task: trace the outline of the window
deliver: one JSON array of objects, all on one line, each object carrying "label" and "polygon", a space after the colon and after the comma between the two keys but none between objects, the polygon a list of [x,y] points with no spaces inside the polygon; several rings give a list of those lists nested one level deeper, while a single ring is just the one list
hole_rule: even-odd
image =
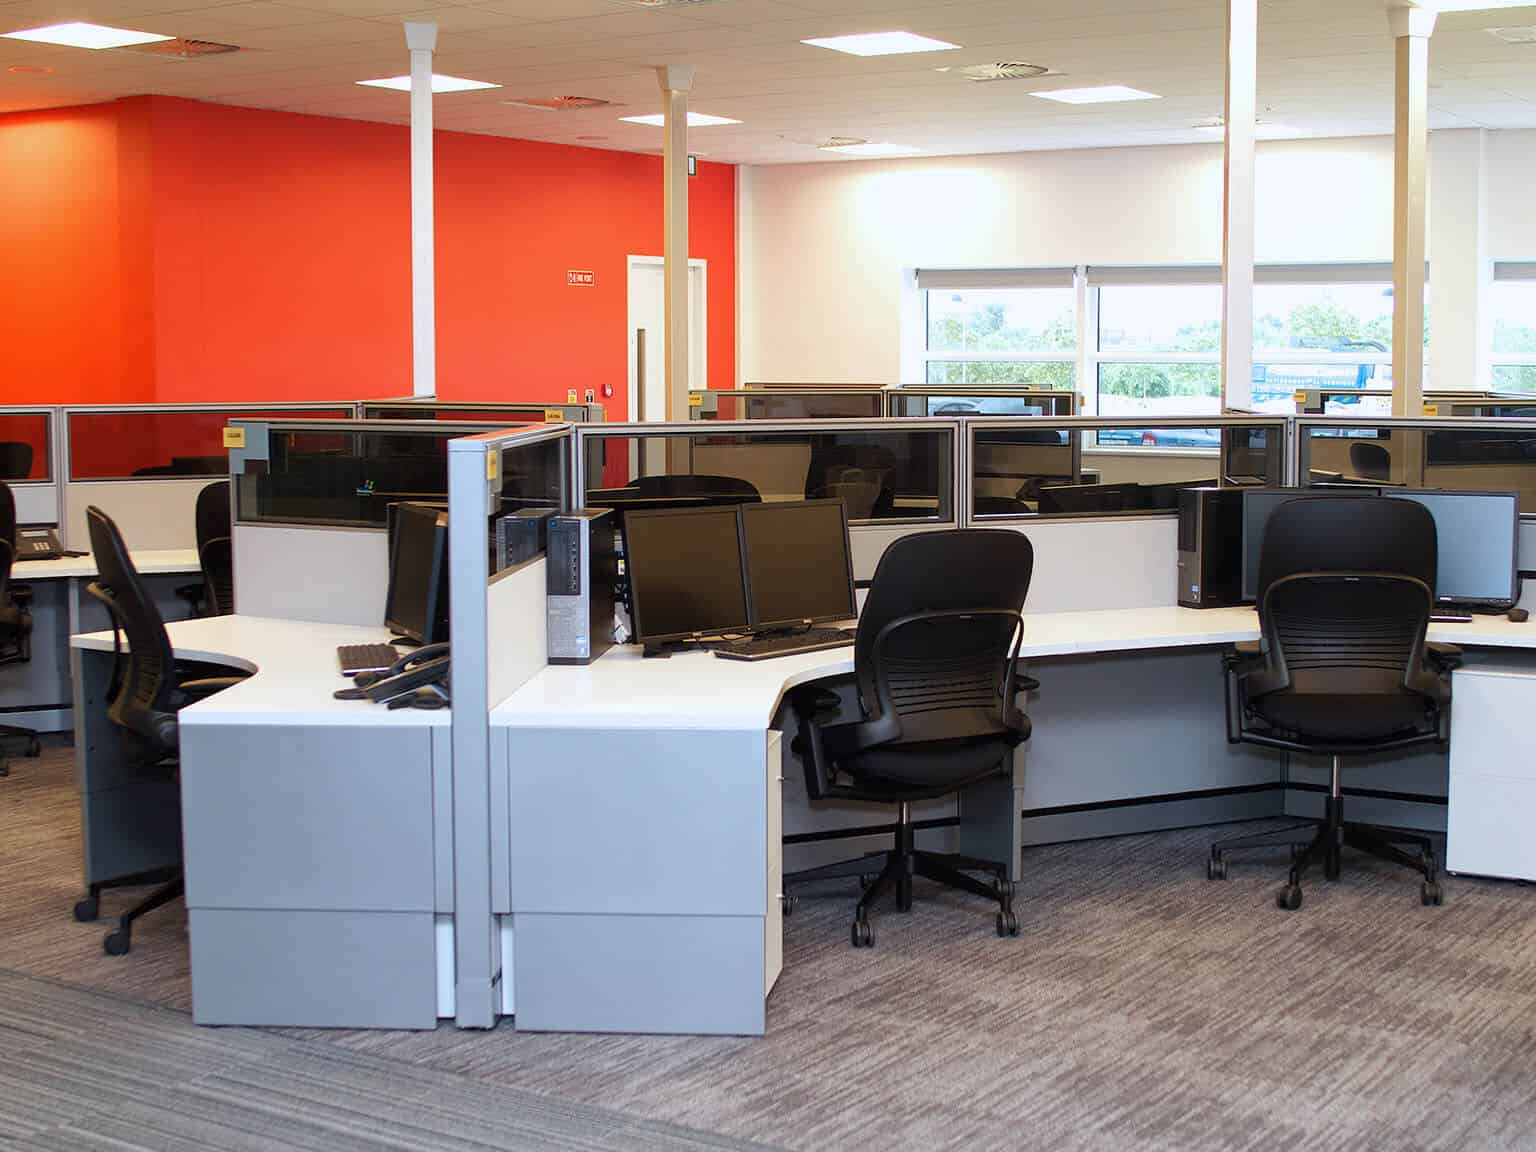
[{"label": "window", "polygon": [[1493,333],[1493,359],[1492,382],[1495,392],[1536,392],[1536,263],[1502,263],[1496,263],[1492,293]]},{"label": "window", "polygon": [[[1103,416],[1220,414],[1221,289],[1219,283],[1124,283],[1120,270],[1090,270],[1088,275],[1091,288],[1090,312],[1096,315],[1096,413]],[[1130,275],[1156,280],[1158,270],[1140,270]]]},{"label": "window", "polygon": [[924,305],[923,380],[929,384],[1069,390],[1074,389],[1077,334],[1075,295],[1071,269],[1032,269],[1012,271],[981,270],[967,273],[923,271],[917,275]]}]

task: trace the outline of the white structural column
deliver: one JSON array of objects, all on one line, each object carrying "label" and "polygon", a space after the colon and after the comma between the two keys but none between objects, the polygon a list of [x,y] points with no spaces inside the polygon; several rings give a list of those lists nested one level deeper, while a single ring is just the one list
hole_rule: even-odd
[{"label": "white structural column", "polygon": [[687,394],[690,386],[688,177],[687,170],[687,123],[688,95],[694,79],[694,68],[682,65],[669,65],[656,68],[664,103],[664,255],[666,419],[676,421],[688,419]]},{"label": "white structural column", "polygon": [[1428,239],[1430,260],[1429,306],[1434,312],[1428,379],[1436,390],[1470,390],[1491,388],[1491,315],[1492,262],[1488,248],[1488,219],[1487,140],[1484,128],[1434,132],[1429,160],[1432,197],[1429,207]]},{"label": "white structural column", "polygon": [[435,397],[435,281],[432,60],[437,38],[437,24],[406,22],[404,28],[411,61],[410,126],[411,189],[413,396]]},{"label": "white structural column", "polygon": [[1427,230],[1426,223],[1428,64],[1429,39],[1435,25],[1436,11],[1415,7],[1395,7],[1387,12],[1395,46],[1393,395],[1393,415],[1416,415],[1422,412],[1424,299]]},{"label": "white structural column", "polygon": [[1249,409],[1252,401],[1253,287],[1255,252],[1255,145],[1258,0],[1228,0],[1224,132],[1223,294],[1221,392],[1222,408]]}]

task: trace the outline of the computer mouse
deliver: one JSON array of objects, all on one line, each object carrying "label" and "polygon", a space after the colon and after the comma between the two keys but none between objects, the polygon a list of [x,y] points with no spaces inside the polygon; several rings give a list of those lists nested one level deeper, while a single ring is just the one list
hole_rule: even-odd
[{"label": "computer mouse", "polygon": [[1529,618],[1529,614],[1528,610],[1519,607],[1515,607],[1508,610],[1507,617],[1511,622],[1520,623],[1526,622]]}]

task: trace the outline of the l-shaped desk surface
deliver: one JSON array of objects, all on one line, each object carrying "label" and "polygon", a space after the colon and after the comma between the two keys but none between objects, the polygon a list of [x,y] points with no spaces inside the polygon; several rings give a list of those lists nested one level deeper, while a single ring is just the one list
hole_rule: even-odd
[{"label": "l-shaped desk surface", "polygon": [[[66,556],[44,560],[18,560],[12,568],[12,579],[18,582],[94,577],[97,573],[94,557],[88,554],[80,557]],[[136,569],[143,575],[158,575],[190,573],[200,571],[200,560],[196,549],[139,550],[130,550],[130,557]]]},{"label": "l-shaped desk surface", "polygon": [[[490,713],[493,727],[764,729],[770,724],[784,694],[802,683],[853,671],[852,646],[752,662],[721,660],[704,651],[687,651],[664,658],[644,658],[636,646],[617,647],[587,666],[548,666]],[[1251,606],[1201,610],[1178,607],[1026,614],[1020,659],[1214,646],[1258,639],[1258,614]],[[1473,648],[1536,648],[1536,621],[1518,624],[1502,616],[1475,617],[1471,623],[1431,623],[1429,640]]]}]

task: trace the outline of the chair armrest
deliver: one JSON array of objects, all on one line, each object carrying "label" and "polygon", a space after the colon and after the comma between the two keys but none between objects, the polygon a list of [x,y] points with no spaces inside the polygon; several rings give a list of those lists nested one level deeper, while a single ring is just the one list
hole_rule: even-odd
[{"label": "chair armrest", "polygon": [[1014,687],[1016,692],[1031,692],[1040,690],[1040,683],[1038,679],[1025,673],[1016,671],[1014,677]]},{"label": "chair armrest", "polygon": [[1461,649],[1455,645],[1432,642],[1426,642],[1426,658],[1441,672],[1448,672],[1460,667],[1463,662],[1463,654]]},{"label": "chair armrest", "polygon": [[1250,673],[1264,669],[1265,663],[1261,641],[1238,641],[1222,655],[1224,669],[1231,675],[1239,678]]}]

